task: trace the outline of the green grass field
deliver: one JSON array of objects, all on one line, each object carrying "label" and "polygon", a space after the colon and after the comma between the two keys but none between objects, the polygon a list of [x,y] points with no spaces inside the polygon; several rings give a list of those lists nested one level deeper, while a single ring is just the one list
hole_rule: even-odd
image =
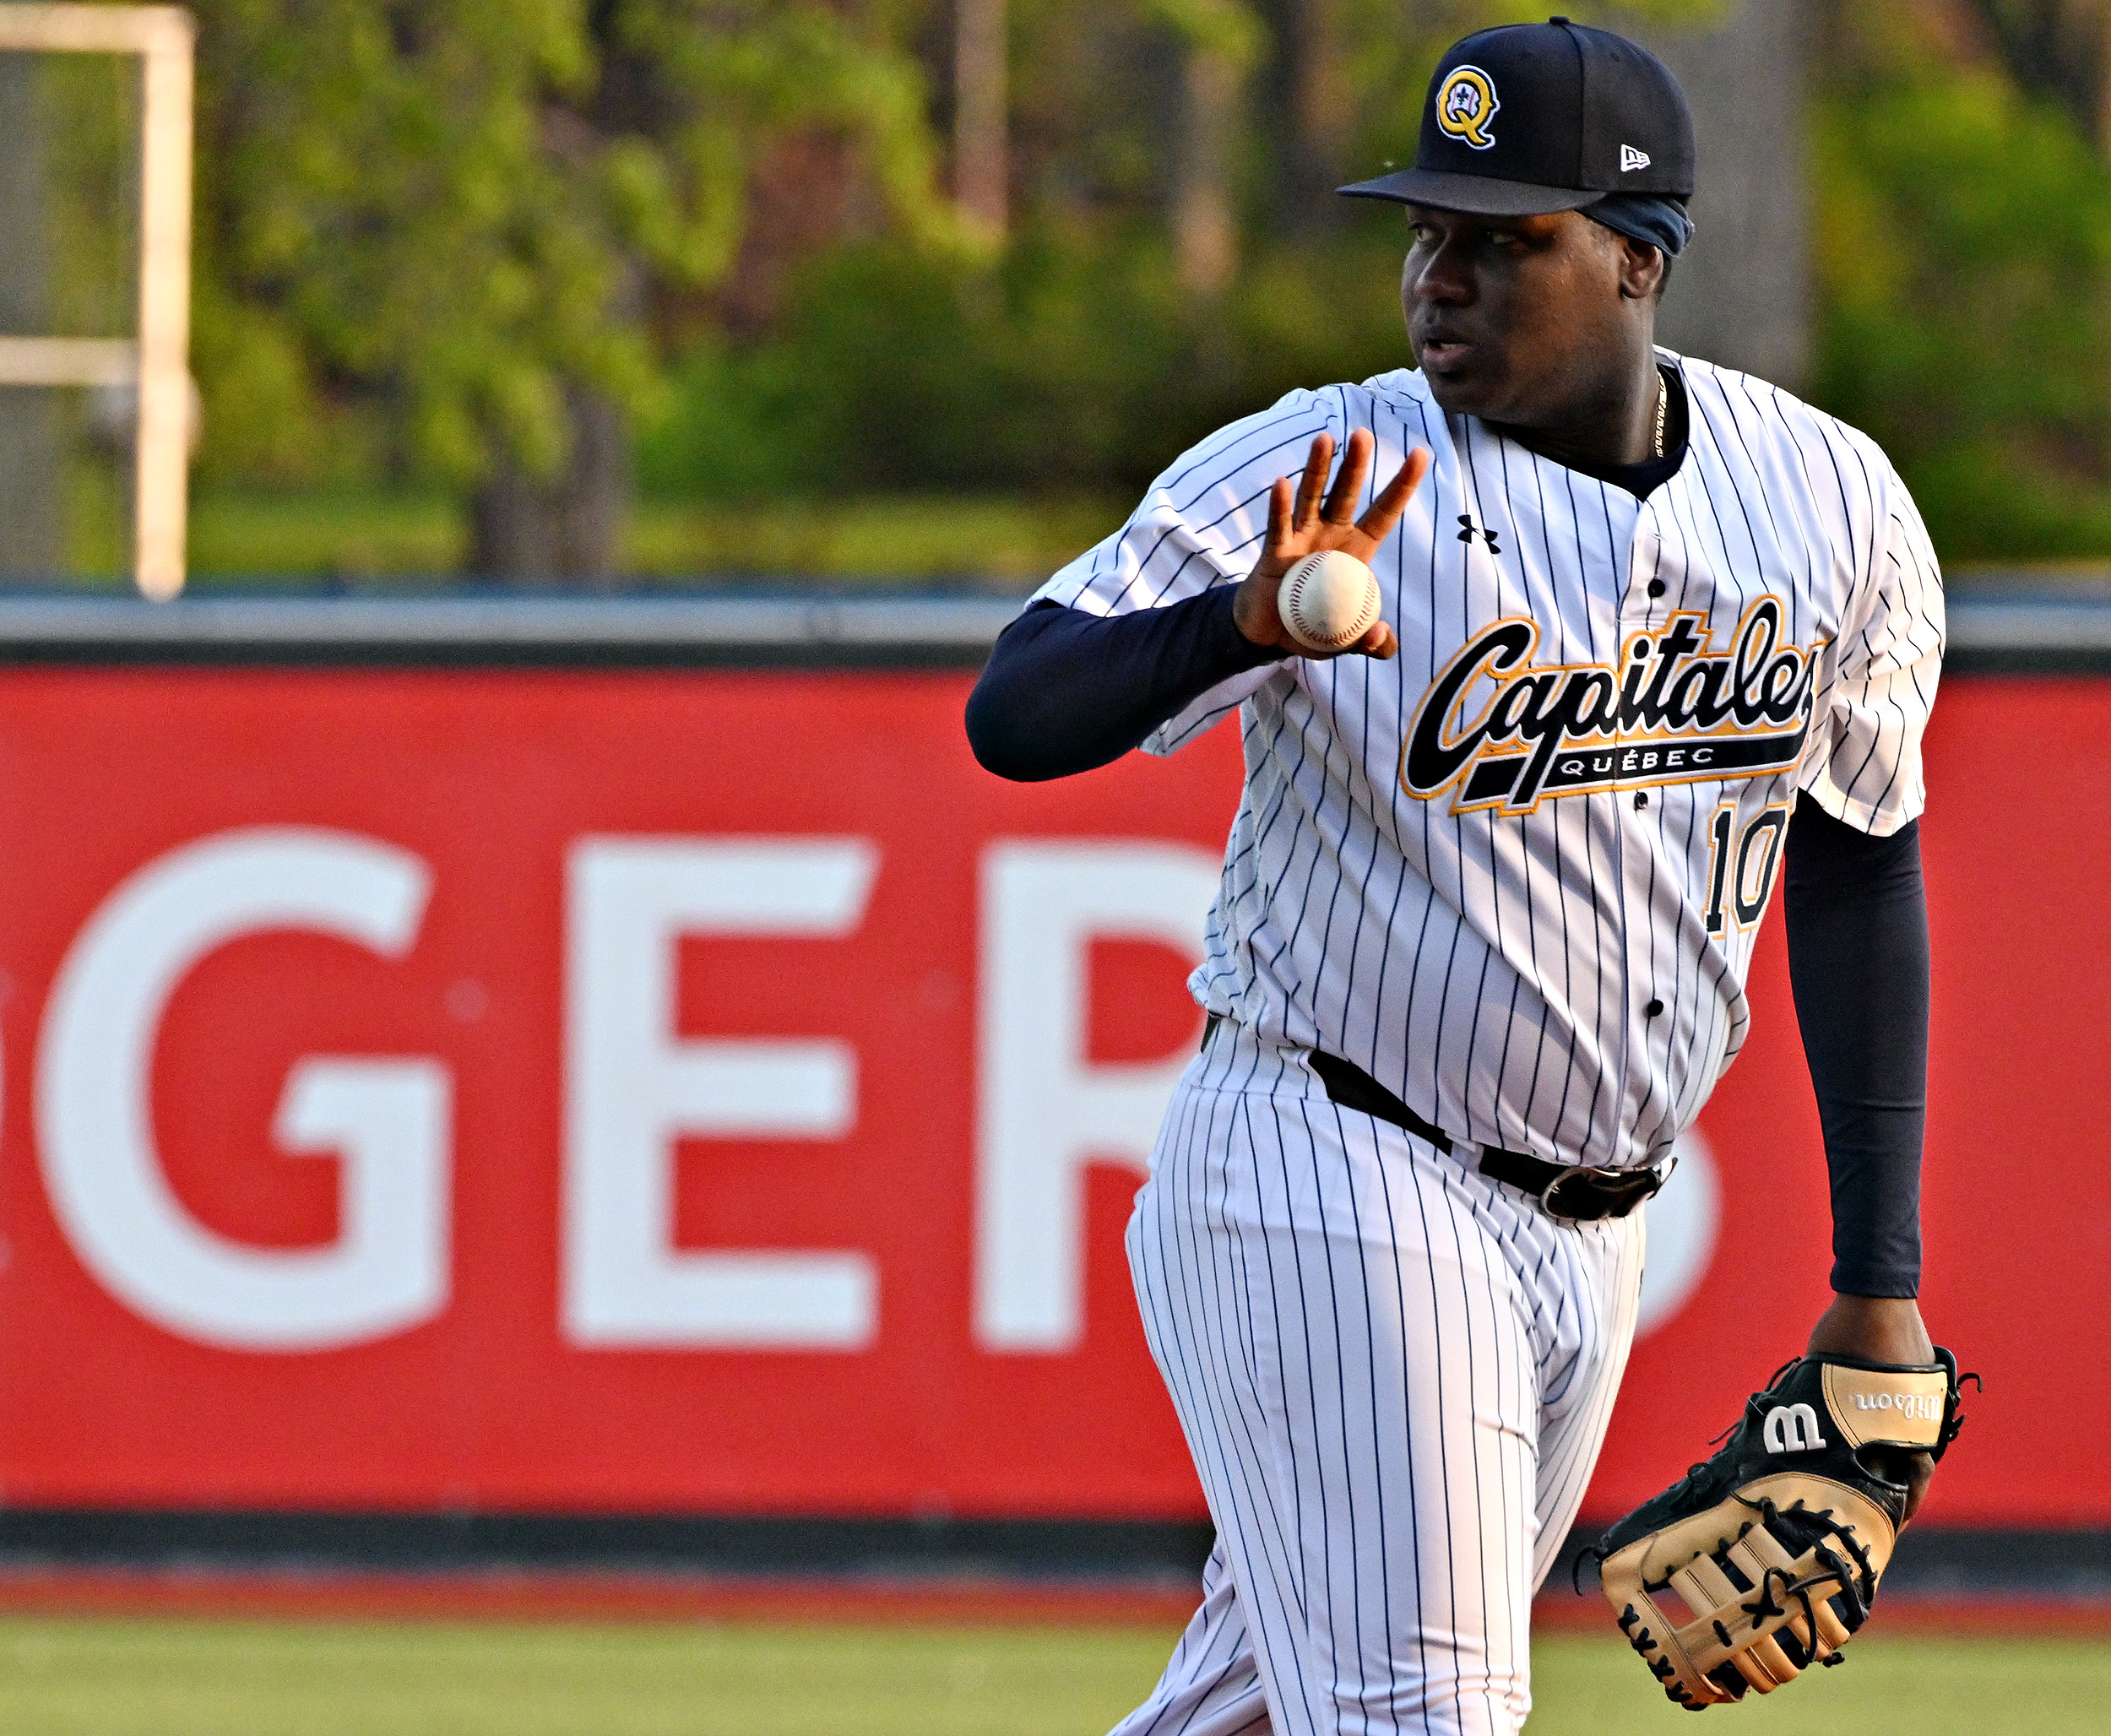
[{"label": "green grass field", "polygon": [[[201,1621],[0,1619],[0,1731],[19,1736],[1099,1736],[1148,1688],[1172,1636],[1148,1629]],[[2034,1736],[2095,1736],[2111,1727],[2111,1642],[1869,1639],[1844,1666],[1772,1697],[1714,1713],[1715,1724],[1750,1733],[1940,1736],[2021,1729]],[[1560,1637],[1541,1644],[1533,1736],[1605,1736],[1687,1727],[1614,1641]]]}]

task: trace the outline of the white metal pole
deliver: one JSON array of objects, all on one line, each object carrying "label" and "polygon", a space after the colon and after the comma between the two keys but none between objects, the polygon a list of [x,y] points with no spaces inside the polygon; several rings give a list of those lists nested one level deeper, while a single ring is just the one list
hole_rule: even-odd
[{"label": "white metal pole", "polygon": [[187,361],[191,224],[194,26],[188,14],[171,8],[160,14],[168,21],[144,55],[138,382],[134,515],[137,583],[143,594],[157,600],[174,597],[184,585],[191,401]]},{"label": "white metal pole", "polygon": [[[192,196],[194,20],[180,6],[19,3],[0,6],[0,52],[137,53],[143,57],[142,196],[139,305],[135,372],[138,397],[134,499],[136,580],[143,594],[161,600],[178,594],[184,582],[192,400],[187,362]],[[133,349],[120,341],[0,335],[0,384],[101,383]]]}]

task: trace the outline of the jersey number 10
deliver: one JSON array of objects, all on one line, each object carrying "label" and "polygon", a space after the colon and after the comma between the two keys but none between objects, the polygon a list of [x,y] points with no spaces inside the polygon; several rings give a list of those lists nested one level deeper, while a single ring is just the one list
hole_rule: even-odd
[{"label": "jersey number 10", "polygon": [[1755,815],[1738,833],[1734,803],[1719,806],[1712,822],[1708,898],[1705,925],[1710,934],[1721,934],[1725,929],[1725,901],[1727,894],[1730,917],[1740,930],[1757,925],[1766,910],[1782,854],[1789,814],[1787,805],[1769,806]]}]

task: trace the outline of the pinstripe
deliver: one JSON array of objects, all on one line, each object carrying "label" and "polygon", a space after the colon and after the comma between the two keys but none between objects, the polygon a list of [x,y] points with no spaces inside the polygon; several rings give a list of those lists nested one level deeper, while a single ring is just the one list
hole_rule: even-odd
[{"label": "pinstripe", "polygon": [[[1142,1316],[1218,1528],[1202,1604],[1154,1692],[1120,1736],[1332,1736],[1353,1731],[1514,1733],[1528,1712],[1528,1604],[1582,1500],[1632,1337],[1642,1259],[1642,1222],[1569,1225],[1399,1130],[1329,1104],[1306,1064],[1314,1045],[1350,1058],[1456,1141],[1500,1144],[1562,1162],[1653,1162],[1691,1122],[1750,1029],[1745,985],[1758,928],[1734,918],[1737,841],[1799,790],[1863,830],[1891,833],[1921,811],[1920,738],[1935,696],[1943,638],[1940,575],[1912,500],[1872,442],[1762,382],[1673,357],[1686,391],[1689,448],[1682,466],[1644,500],[1527,452],[1482,423],[1442,415],[1414,373],[1293,394],[1184,453],[1118,532],[1052,578],[1039,596],[1099,614],[1164,605],[1240,578],[1256,557],[1275,479],[1297,469],[1315,432],[1370,428],[1379,448],[1365,503],[1414,442],[1431,448],[1430,474],[1373,567],[1403,649],[1396,663],[1283,661],[1226,681],[1163,724],[1146,746],[1169,753],[1236,710],[1245,777],[1192,991],[1225,1025],[1182,1077],[1127,1234]],[[1797,762],[1690,784],[1632,778],[1506,811],[1406,789],[1402,749],[1433,681],[1469,642],[1500,619],[1533,622],[1533,670],[1616,667],[1638,634],[1654,646],[1681,616],[1718,655],[1765,598],[1812,673],[1809,730]],[[1733,816],[1722,926],[1706,929],[1718,806]],[[1461,695],[1452,724],[1464,730],[1494,703],[1490,682]],[[1613,741],[1621,751],[1663,745],[1642,727]]]},{"label": "pinstripe", "polygon": [[[1327,1104],[1296,1051],[1226,1025],[1179,1087],[1128,1236],[1153,1351],[1167,1368],[1170,1338],[1182,1337],[1182,1372],[1168,1379],[1219,1529],[1203,1601],[1153,1695],[1120,1728],[1121,1736],[1370,1731],[1516,1732],[1529,1706],[1524,1610],[1579,1502],[1623,1361],[1640,1269],[1640,1221],[1569,1226],[1396,1129]],[[1245,1272],[1283,1349],[1282,1379],[1246,1356],[1212,1298]],[[1257,1721],[1255,1691],[1266,1695],[1269,1722]]]}]

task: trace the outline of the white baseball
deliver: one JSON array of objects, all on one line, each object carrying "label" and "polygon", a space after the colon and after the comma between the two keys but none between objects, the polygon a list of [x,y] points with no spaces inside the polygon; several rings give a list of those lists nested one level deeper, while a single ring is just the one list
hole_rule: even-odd
[{"label": "white baseball", "polygon": [[1310,651],[1338,652],[1358,641],[1379,621],[1381,596],[1375,574],[1367,565],[1353,556],[1338,550],[1320,551],[1302,558],[1286,572],[1278,592],[1278,610],[1285,627],[1294,640]]}]

